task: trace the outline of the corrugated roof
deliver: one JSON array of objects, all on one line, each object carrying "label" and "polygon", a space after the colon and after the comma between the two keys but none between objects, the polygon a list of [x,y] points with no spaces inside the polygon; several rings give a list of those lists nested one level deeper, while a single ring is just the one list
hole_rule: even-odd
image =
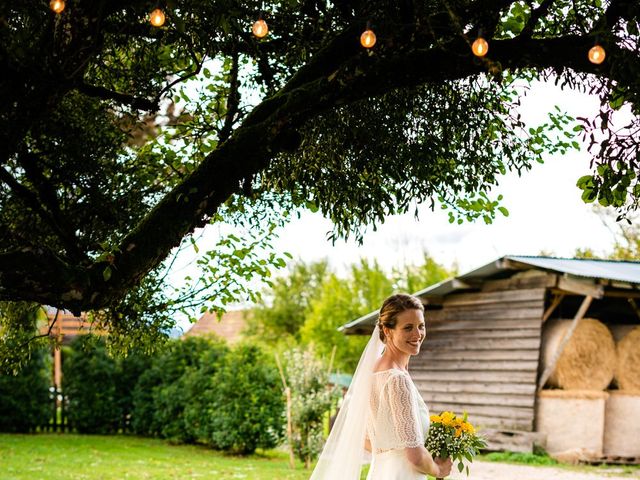
[{"label": "corrugated roof", "polygon": [[[507,271],[531,268],[584,278],[606,280],[617,282],[626,283],[634,287],[640,286],[640,261],[627,261],[529,256],[504,256],[483,266],[459,276],[437,283],[413,294],[426,301],[431,297],[441,297],[465,288],[467,281],[488,278]],[[372,325],[377,317],[378,309],[340,327],[341,331],[352,329],[359,325]]]}]

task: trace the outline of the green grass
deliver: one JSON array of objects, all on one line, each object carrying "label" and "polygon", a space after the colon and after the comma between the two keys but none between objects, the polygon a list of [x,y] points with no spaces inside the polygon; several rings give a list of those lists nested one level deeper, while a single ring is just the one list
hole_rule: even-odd
[{"label": "green grass", "polygon": [[633,476],[634,479],[640,471],[640,465],[613,465],[609,464],[587,465],[575,465],[563,464],[558,462],[546,454],[521,453],[513,452],[494,452],[478,456],[478,460],[505,463],[522,464],[536,466],[550,466],[588,473],[598,473],[603,474],[610,473],[622,476]]},{"label": "green grass", "polygon": [[171,445],[163,441],[129,436],[100,436],[61,434],[16,435],[0,434],[0,477],[4,480],[34,480],[92,479],[99,480],[124,479],[147,480],[196,479],[307,480],[311,473],[298,464],[295,469],[288,468],[288,456],[282,452],[269,451],[246,457],[231,456],[199,446]]}]

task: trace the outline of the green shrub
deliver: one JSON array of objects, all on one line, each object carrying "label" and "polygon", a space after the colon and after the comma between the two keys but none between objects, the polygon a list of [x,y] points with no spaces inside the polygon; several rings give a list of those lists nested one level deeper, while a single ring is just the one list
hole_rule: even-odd
[{"label": "green shrub", "polygon": [[118,399],[116,386],[117,378],[117,362],[107,354],[104,340],[90,336],[83,336],[74,341],[63,362],[63,381],[62,388],[67,402],[66,409],[67,417],[70,427],[81,433],[112,433],[117,431],[123,415]]},{"label": "green shrub", "polygon": [[34,432],[37,428],[42,427],[49,423],[50,418],[53,407],[53,401],[50,397],[49,390],[51,386],[51,365],[47,349],[38,349],[33,351],[29,360],[25,362],[17,375],[6,375],[0,374],[0,431],[22,433]]},{"label": "green shrub", "polygon": [[202,394],[202,408],[200,425],[198,432],[204,442],[217,449],[226,450],[234,453],[247,454],[254,452],[258,448],[272,448],[282,441],[285,426],[284,413],[284,405],[280,377],[274,365],[257,346],[242,345],[234,348],[223,360],[211,379],[209,386]]},{"label": "green shrub", "polygon": [[338,388],[328,388],[329,380],[329,371],[314,355],[313,350],[304,350],[295,349],[285,353],[285,372],[287,383],[291,390],[292,440],[292,444],[294,451],[300,460],[304,461],[308,469],[312,461],[316,459],[324,445],[323,431],[325,414],[329,411],[332,404],[339,396]]},{"label": "green shrub", "polygon": [[171,341],[164,352],[153,359],[151,367],[141,375],[133,393],[133,409],[131,423],[133,429],[137,434],[166,438],[172,441],[184,443],[194,442],[198,437],[193,425],[185,420],[185,409],[200,401],[198,397],[201,392],[200,384],[193,385],[189,378],[200,369],[203,362],[208,363],[204,373],[215,367],[217,359],[225,355],[227,348],[221,341],[199,337],[189,337],[183,340]]},{"label": "green shrub", "polygon": [[140,352],[134,350],[125,357],[117,359],[117,374],[115,378],[116,396],[116,400],[120,416],[118,424],[120,429],[124,432],[132,431],[131,420],[134,407],[133,402],[134,398],[133,396],[135,388],[141,375],[151,367],[152,357]]}]

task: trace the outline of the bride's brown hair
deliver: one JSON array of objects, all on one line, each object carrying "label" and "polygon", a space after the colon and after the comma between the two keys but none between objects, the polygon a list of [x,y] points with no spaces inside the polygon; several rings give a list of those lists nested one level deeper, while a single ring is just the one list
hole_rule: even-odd
[{"label": "bride's brown hair", "polygon": [[394,294],[386,299],[383,303],[378,316],[378,325],[380,338],[383,343],[386,339],[383,328],[383,326],[393,330],[397,324],[397,316],[404,311],[413,309],[417,310],[424,311],[424,307],[422,303],[417,297],[406,294]]}]

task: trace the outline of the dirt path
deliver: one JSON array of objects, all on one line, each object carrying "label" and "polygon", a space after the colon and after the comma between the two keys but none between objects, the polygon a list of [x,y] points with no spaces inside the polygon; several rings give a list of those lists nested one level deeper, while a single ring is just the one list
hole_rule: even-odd
[{"label": "dirt path", "polygon": [[621,480],[640,479],[640,471],[636,471],[630,475],[620,475],[621,469],[616,467],[611,467],[610,469],[591,473],[581,472],[552,467],[540,466],[515,465],[502,463],[484,462],[477,461],[472,464],[469,477],[464,474],[455,473],[446,479],[451,480],[597,480],[601,479],[608,480]]}]

